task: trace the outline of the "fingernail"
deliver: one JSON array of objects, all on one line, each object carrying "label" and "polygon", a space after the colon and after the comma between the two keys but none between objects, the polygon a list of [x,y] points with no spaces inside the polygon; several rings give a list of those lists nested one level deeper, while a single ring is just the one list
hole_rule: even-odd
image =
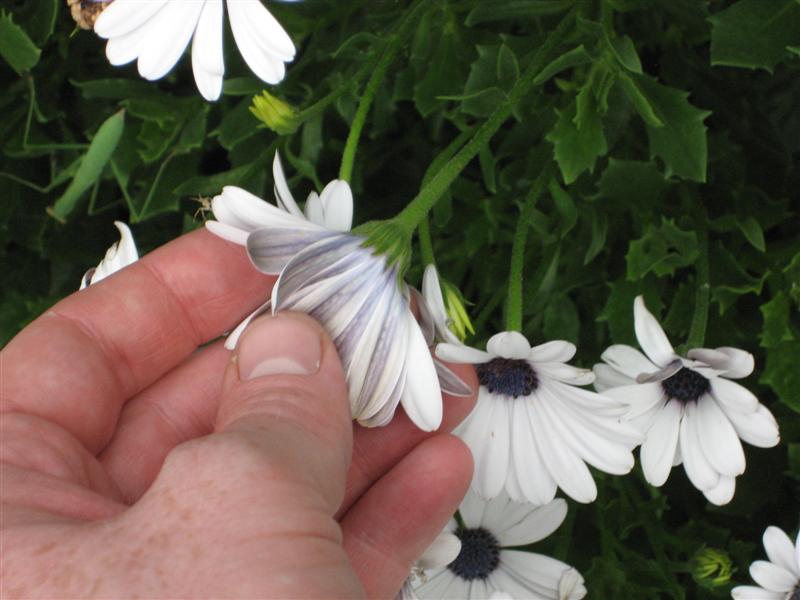
[{"label": "fingernail", "polygon": [[259,317],[246,329],[238,346],[237,358],[240,380],[249,380],[259,377],[282,374],[307,375],[315,373],[319,370],[322,350],[322,341],[318,332],[310,325],[299,319],[286,315]]}]

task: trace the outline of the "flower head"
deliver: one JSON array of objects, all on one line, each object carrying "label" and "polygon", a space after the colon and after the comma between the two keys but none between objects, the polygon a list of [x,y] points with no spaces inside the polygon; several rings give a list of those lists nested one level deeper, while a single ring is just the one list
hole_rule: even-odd
[{"label": "flower head", "polygon": [[[365,426],[382,426],[390,421],[398,404],[402,405],[411,420],[421,428],[428,431],[438,428],[442,417],[441,391],[434,362],[425,339],[410,309],[409,292],[398,273],[399,266],[366,245],[363,237],[345,234],[352,224],[352,195],[347,182],[335,180],[327,185],[320,195],[311,192],[302,213],[289,190],[277,155],[273,165],[278,208],[238,188],[228,186],[211,203],[216,220],[205,224],[215,234],[246,247],[252,262],[261,272],[279,275],[270,300],[251,316],[264,311],[294,310],[306,312],[323,324],[336,345],[347,377],[352,417]],[[246,324],[246,320],[234,333],[238,335]]]},{"label": "flower head", "polygon": [[139,74],[150,81],[162,78],[172,69],[192,39],[192,63],[195,80],[201,95],[208,100],[217,100],[221,94],[224,71],[223,42],[223,12],[227,5],[233,37],[245,61],[256,76],[270,84],[280,83],[285,74],[285,63],[293,60],[295,53],[294,43],[278,22],[258,0],[192,0],[115,0],[99,16],[94,25],[95,32],[101,37],[109,40],[106,47],[107,58],[115,66],[127,64],[137,59]]},{"label": "flower head", "polygon": [[566,517],[567,505],[563,499],[556,499],[542,506],[512,502],[505,494],[487,502],[469,491],[459,509],[464,524],[459,525],[453,518],[444,530],[457,536],[461,542],[461,549],[457,557],[443,569],[428,571],[428,581],[416,588],[419,598],[458,598],[465,599],[510,598],[544,600],[578,600],[586,595],[583,579],[577,571],[561,561],[539,554],[508,549],[541,541],[555,531]]},{"label": "flower head", "polygon": [[750,565],[750,575],[760,587],[754,586],[737,586],[732,591],[732,599],[737,600],[797,600],[800,596],[800,535],[799,533],[794,544],[786,533],[777,527],[769,526],[763,536],[763,543],[769,561],[757,560]]},{"label": "flower head", "polygon": [[410,575],[404,583],[400,591],[396,596],[394,600],[419,600],[414,588],[414,583],[421,585],[428,581],[427,570],[443,568],[456,559],[461,549],[461,540],[453,534],[448,532],[442,532],[414,564]]},{"label": "flower head", "polygon": [[496,497],[504,488],[512,499],[543,505],[553,499],[558,487],[578,502],[591,502],[596,498],[597,488],[586,463],[608,473],[625,474],[635,465],[631,450],[643,439],[637,430],[619,420],[626,410],[625,404],[579,387],[590,383],[595,379],[591,372],[565,364],[576,352],[575,345],[565,341],[552,341],[532,348],[525,337],[517,332],[509,331],[497,334],[488,341],[486,352],[457,344],[442,344],[437,347],[437,357],[449,361],[475,364],[480,386],[478,401],[472,412],[455,431],[471,448],[475,462],[473,488],[486,498]]},{"label": "flower head", "polygon": [[83,289],[88,286],[95,283],[120,270],[126,266],[138,260],[138,253],[132,233],[127,225],[119,221],[115,221],[114,224],[120,232],[120,240],[112,245],[107,251],[105,256],[98,266],[87,271],[82,279],[80,289]]},{"label": "flower head", "polygon": [[596,388],[605,394],[630,406],[627,417],[647,435],[640,452],[645,479],[656,487],[664,484],[672,467],[682,463],[691,482],[714,504],[721,505],[731,501],[735,491],[735,477],[745,471],[745,458],[740,439],[758,447],[771,447],[779,442],[778,426],[773,416],[748,389],[730,380],[745,377],[753,371],[754,363],[752,355],[740,349],[725,347],[714,349],[699,348],[690,350],[685,358],[677,355],[660,325],[639,296],[634,303],[634,318],[636,337],[644,353],[627,345],[615,345],[608,348],[601,357],[605,364],[595,365]]}]

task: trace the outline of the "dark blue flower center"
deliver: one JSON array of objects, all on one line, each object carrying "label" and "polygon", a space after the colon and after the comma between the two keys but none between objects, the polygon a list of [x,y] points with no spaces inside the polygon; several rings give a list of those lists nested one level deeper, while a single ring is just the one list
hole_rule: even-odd
[{"label": "dark blue flower center", "polygon": [[490,532],[483,528],[464,528],[460,527],[454,532],[461,542],[461,549],[457,558],[447,566],[451,571],[464,580],[485,579],[496,569],[499,563],[499,556],[500,548],[496,539]]},{"label": "dark blue flower center", "polygon": [[495,358],[488,362],[476,365],[476,371],[480,384],[487,388],[490,393],[495,393],[515,397],[526,396],[532,393],[538,386],[538,379],[533,369],[527,361],[523,359]]},{"label": "dark blue flower center", "polygon": [[671,376],[661,382],[662,387],[667,396],[685,403],[698,400],[703,395],[710,391],[710,383],[708,379],[695,371],[687,368],[682,368]]}]

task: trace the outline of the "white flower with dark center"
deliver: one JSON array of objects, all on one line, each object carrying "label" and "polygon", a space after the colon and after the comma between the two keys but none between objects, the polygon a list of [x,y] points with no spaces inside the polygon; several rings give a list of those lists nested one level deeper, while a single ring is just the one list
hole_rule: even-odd
[{"label": "white flower with dark center", "polygon": [[414,584],[420,585],[426,583],[428,570],[443,568],[456,559],[461,549],[461,541],[454,534],[447,532],[440,533],[432,544],[414,564],[410,575],[405,581],[401,589],[396,596],[394,600],[418,600],[418,596],[414,590]]},{"label": "white flower with dark center", "polygon": [[505,494],[487,502],[469,491],[459,509],[462,525],[452,518],[445,530],[456,535],[461,540],[461,549],[456,559],[439,572],[429,571],[427,582],[416,588],[418,597],[436,599],[466,599],[511,598],[530,600],[577,600],[587,595],[581,575],[567,564],[544,555],[510,549],[540,541],[555,531],[566,517],[567,505],[563,499],[556,499],[542,506],[512,502]]},{"label": "white flower with dark center", "polygon": [[641,296],[634,301],[634,318],[636,337],[644,353],[625,345],[613,345],[600,356],[606,364],[595,365],[596,388],[606,395],[630,405],[629,419],[647,435],[640,452],[643,471],[647,482],[657,487],[664,484],[672,468],[682,463],[689,479],[713,504],[722,505],[732,500],[735,490],[735,477],[745,471],[745,457],[740,439],[759,447],[774,447],[779,441],[778,425],[770,412],[748,389],[730,380],[746,377],[755,368],[752,355],[736,348],[724,347],[713,349],[699,348],[690,350],[685,358],[677,355],[658,322],[648,310]]},{"label": "white flower with dark center", "polygon": [[769,526],[763,536],[763,543],[769,561],[757,560],[750,565],[750,575],[760,587],[754,586],[737,586],[732,591],[732,598],[736,600],[800,600],[800,532],[794,544],[785,532],[775,526]]},{"label": "white flower with dark center", "polygon": [[557,487],[579,502],[592,502],[596,497],[597,489],[587,463],[605,472],[622,475],[630,471],[634,464],[632,449],[643,440],[638,430],[620,420],[627,408],[626,404],[576,386],[591,384],[595,376],[590,371],[565,364],[576,352],[575,345],[565,341],[553,341],[531,348],[526,338],[518,332],[509,331],[495,335],[487,342],[487,352],[456,344],[440,344],[436,351],[437,357],[450,362],[475,364],[480,386],[478,401],[472,412],[455,431],[471,449],[475,463],[474,489],[485,498],[496,497],[504,488],[512,499],[542,505],[554,499]]},{"label": "white flower with dark center", "polygon": [[108,250],[105,256],[98,266],[87,271],[81,280],[80,290],[88,286],[98,282],[128,265],[138,260],[138,253],[132,233],[127,225],[119,221],[115,221],[114,224],[120,232],[120,240],[112,245]]},{"label": "white flower with dark center", "polygon": [[164,77],[176,64],[192,39],[192,63],[195,80],[201,95],[208,100],[217,100],[221,94],[224,71],[223,42],[224,10],[227,6],[234,39],[245,61],[256,76],[270,84],[277,84],[285,77],[285,62],[293,61],[296,48],[287,33],[259,0],[136,0],[115,0],[99,16],[94,25],[95,32],[101,37],[109,40],[106,47],[106,55],[112,65],[119,66],[137,60],[138,70],[141,76],[152,81]]},{"label": "white flower with dark center", "polygon": [[227,187],[211,202],[216,221],[206,222],[208,229],[227,240],[244,245],[254,265],[263,273],[280,274],[269,301],[240,325],[231,337],[235,338],[255,315],[266,310],[293,310],[308,313],[323,324],[337,347],[347,377],[352,417],[364,426],[382,426],[390,421],[398,404],[402,405],[411,420],[422,429],[428,431],[438,428],[442,417],[441,391],[434,362],[422,332],[409,307],[409,292],[399,275],[399,266],[365,246],[364,238],[340,233],[349,229],[352,218],[352,197],[348,183],[341,181],[330,182],[320,196],[310,195],[303,215],[289,192],[277,156],[274,165],[276,195],[280,209],[239,188]]}]

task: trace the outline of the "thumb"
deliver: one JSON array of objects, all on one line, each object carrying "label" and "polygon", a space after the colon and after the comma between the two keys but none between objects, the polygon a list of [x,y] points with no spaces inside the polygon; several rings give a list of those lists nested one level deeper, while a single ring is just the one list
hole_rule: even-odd
[{"label": "thumb", "polygon": [[[314,491],[323,502],[325,511],[334,514],[343,498],[352,445],[352,429],[345,377],[335,347],[321,325],[306,315],[286,312],[257,319],[245,331],[236,349],[226,375],[215,428],[219,433],[243,433],[254,442],[269,470],[271,483],[280,482],[291,497],[298,488]],[[280,493],[280,489],[273,488],[272,493]]]}]

